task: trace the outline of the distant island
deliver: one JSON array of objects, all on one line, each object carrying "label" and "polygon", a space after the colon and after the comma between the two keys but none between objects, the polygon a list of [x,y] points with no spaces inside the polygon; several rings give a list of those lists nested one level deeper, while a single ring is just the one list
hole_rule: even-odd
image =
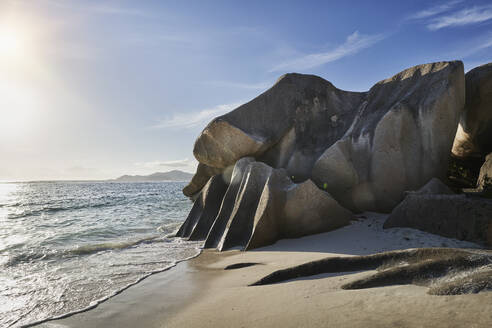
[{"label": "distant island", "polygon": [[167,172],[158,172],[148,175],[124,175],[115,179],[108,180],[110,181],[121,182],[149,182],[172,181],[190,181],[193,175],[189,173],[178,170],[174,170]]}]

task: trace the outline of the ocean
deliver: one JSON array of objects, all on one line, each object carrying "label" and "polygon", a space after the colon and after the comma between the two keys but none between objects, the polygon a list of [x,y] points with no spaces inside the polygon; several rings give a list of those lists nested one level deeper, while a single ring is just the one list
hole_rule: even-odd
[{"label": "ocean", "polygon": [[172,237],[186,217],[193,203],[180,192],[186,183],[176,182],[147,183],[65,182],[34,182],[30,183],[0,183],[0,327],[18,327],[84,310],[94,306],[154,273],[169,269],[178,262],[199,255],[201,244]]}]

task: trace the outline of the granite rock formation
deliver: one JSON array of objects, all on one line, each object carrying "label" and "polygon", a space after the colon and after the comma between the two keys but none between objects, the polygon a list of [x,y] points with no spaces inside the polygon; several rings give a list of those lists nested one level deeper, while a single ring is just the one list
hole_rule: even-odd
[{"label": "granite rock formation", "polygon": [[220,250],[236,247],[243,249],[250,249],[270,244],[281,238],[293,238],[315,233],[332,230],[348,224],[352,217],[352,213],[339,205],[329,194],[318,188],[310,179],[298,184],[293,183],[284,169],[274,169],[264,163],[255,161],[250,157],[244,157],[238,161],[234,167],[230,180],[220,175],[212,177],[200,193],[187,219],[178,232],[177,236],[196,240],[205,239],[205,247],[215,247]]},{"label": "granite rock formation", "polygon": [[437,178],[432,178],[429,182],[422,187],[416,191],[410,191],[405,194],[415,194],[419,195],[426,194],[455,194],[449,187],[440,180]]},{"label": "granite rock formation", "polygon": [[[351,92],[340,90],[324,79],[312,75],[288,74],[281,77],[273,87],[251,101],[209,123],[196,140],[194,154],[200,163],[194,178],[184,190],[185,195],[197,197],[197,202],[179,235],[185,237],[207,235],[205,246],[226,249],[237,246],[248,249],[272,243],[280,238],[293,237],[325,231],[347,224],[352,212],[371,211],[389,212],[403,199],[407,190],[416,190],[434,177],[443,178],[446,174],[450,152],[465,100],[463,63],[456,61],[433,63],[412,67],[376,84],[368,92]],[[216,176],[221,178],[228,187],[222,188],[215,193],[210,192]],[[201,220],[197,213],[213,213],[217,214],[210,228],[210,214],[205,215],[207,224],[198,224]],[[208,210],[208,202],[215,202]]]},{"label": "granite rock formation", "polygon": [[489,190],[489,192],[492,188],[492,153],[491,153],[486,156],[486,157],[485,161],[480,170],[477,185],[480,190]]},{"label": "granite rock formation", "polygon": [[416,229],[451,238],[470,241],[478,243],[492,245],[492,200],[467,196],[462,194],[458,195],[442,194],[409,194],[392,212],[385,223],[383,228],[403,227],[407,227]]},{"label": "granite rock formation", "polygon": [[492,152],[492,62],[470,70],[465,76],[466,94],[465,109],[461,118],[452,151],[455,156],[462,157],[484,156]]}]

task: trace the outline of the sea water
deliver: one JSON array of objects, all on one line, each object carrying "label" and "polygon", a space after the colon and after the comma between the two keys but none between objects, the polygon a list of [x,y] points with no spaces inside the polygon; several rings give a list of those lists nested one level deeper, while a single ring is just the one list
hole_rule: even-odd
[{"label": "sea water", "polygon": [[94,306],[153,273],[168,269],[178,262],[198,255],[201,244],[189,241],[171,237],[191,209],[192,203],[180,191],[186,183],[174,182],[150,183],[62,182],[36,182],[32,183],[0,183],[0,327],[17,327],[83,310]]}]

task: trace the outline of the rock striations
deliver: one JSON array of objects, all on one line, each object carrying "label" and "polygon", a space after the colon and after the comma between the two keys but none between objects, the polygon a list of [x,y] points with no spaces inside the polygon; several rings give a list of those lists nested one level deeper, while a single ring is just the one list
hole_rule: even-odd
[{"label": "rock striations", "polygon": [[212,177],[202,190],[193,207],[187,219],[178,232],[177,236],[188,237],[192,240],[206,239],[205,247],[222,250],[237,247],[244,249],[250,249],[270,244],[281,238],[292,238],[335,229],[348,224],[353,214],[338,204],[328,193],[318,188],[311,180],[307,180],[302,183],[296,184],[287,176],[285,169],[275,169],[262,162],[257,162],[251,157],[244,157],[237,161],[230,178],[219,175]]},{"label": "rock striations", "polygon": [[297,74],[287,74],[280,78],[273,87],[251,101],[224,115],[216,118],[202,132],[195,143],[194,155],[200,163],[194,178],[184,190],[185,195],[197,198],[188,218],[177,235],[194,239],[206,239],[205,246],[222,250],[236,247],[248,249],[270,244],[281,238],[295,237],[335,229],[349,223],[352,213],[367,211],[389,212],[402,200],[407,190],[417,190],[434,177],[445,178],[451,149],[465,101],[465,80],[462,62],[456,61],[433,63],[412,67],[376,84],[368,92],[349,92],[338,89],[329,82],[317,76]]}]

